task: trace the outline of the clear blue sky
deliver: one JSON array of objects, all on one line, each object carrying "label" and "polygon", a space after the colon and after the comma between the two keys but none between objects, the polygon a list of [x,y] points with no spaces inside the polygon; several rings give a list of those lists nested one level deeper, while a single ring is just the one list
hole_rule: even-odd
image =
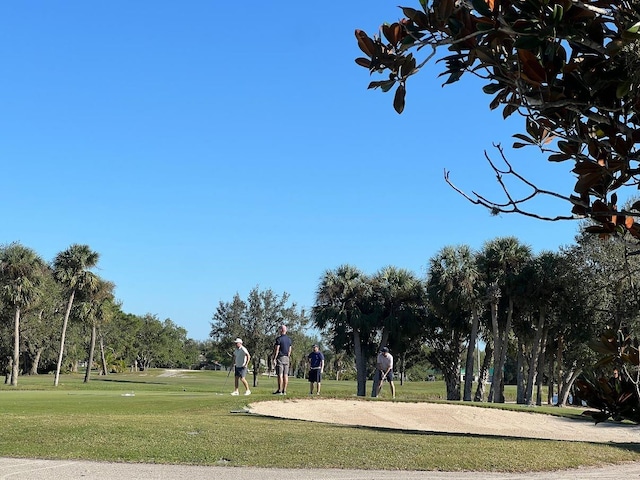
[{"label": "clear blue sky", "polygon": [[[237,291],[244,299],[253,287],[289,293],[293,302],[311,308],[322,272],[348,262],[371,274],[390,264],[423,275],[429,258],[446,245],[468,244],[475,249],[496,236],[515,235],[537,252],[572,243],[579,224],[542,222],[513,215],[493,217],[452,190],[442,179],[446,167],[459,187],[498,199],[497,184],[483,156],[485,148],[496,159],[495,142],[509,147],[521,121],[504,122],[500,112],[491,110],[478,82],[464,81],[441,89],[443,64],[429,64],[409,85],[405,114],[394,113],[391,94],[367,90],[369,72],[353,63],[360,54],[353,35],[356,27],[373,34],[382,22],[401,18],[395,1],[306,2],[250,2],[137,0],[101,2],[31,0],[0,4],[0,137],[2,224],[0,244],[19,241],[49,260],[73,243],[86,243],[101,256],[97,273],[117,285],[116,294],[126,312],[140,315],[151,313],[185,327],[192,339],[207,339],[212,315],[219,301],[229,301]],[[506,150],[515,166],[545,187],[570,193],[573,183],[569,164],[550,165],[534,150]],[[568,214],[568,204],[542,205],[547,213]]]}]

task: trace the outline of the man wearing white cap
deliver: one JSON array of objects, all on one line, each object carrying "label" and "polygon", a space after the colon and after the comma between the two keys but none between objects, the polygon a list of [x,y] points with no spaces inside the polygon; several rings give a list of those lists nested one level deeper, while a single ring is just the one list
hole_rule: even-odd
[{"label": "man wearing white cap", "polygon": [[242,339],[236,337],[235,341],[237,349],[234,351],[235,389],[231,394],[235,396],[239,395],[238,388],[240,380],[245,388],[245,395],[250,395],[251,393],[246,379],[247,367],[251,357],[247,349],[243,345]]}]

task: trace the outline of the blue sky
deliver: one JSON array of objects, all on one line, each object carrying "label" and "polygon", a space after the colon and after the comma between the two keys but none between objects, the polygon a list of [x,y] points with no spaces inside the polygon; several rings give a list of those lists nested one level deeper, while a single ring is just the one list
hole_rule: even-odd
[{"label": "blue sky", "polygon": [[[481,83],[469,79],[441,89],[443,64],[431,63],[409,83],[405,113],[398,115],[392,109],[392,95],[366,89],[370,74],[353,62],[361,54],[353,37],[356,27],[374,34],[382,22],[400,19],[397,2],[361,1],[312,3],[283,0],[276,2],[165,1],[55,2],[36,0],[0,4],[0,142],[2,217],[1,245],[16,241],[34,249],[47,261],[73,243],[86,243],[101,256],[97,273],[116,284],[116,295],[126,312],[169,318],[187,329],[190,338],[207,339],[212,315],[219,301],[230,301],[236,292],[244,299],[253,287],[287,293],[300,307],[311,308],[322,272],[348,262],[371,274],[390,264],[423,275],[429,258],[446,245],[468,244],[475,249],[496,236],[516,235],[536,252],[572,243],[578,226],[577,222],[543,222],[514,215],[493,217],[452,190],[442,179],[447,168],[458,187],[501,200],[495,179],[484,158],[484,149],[495,159],[494,142],[509,148],[522,120],[503,121],[500,112],[488,110],[490,98],[480,91]],[[572,192],[571,164],[548,165],[536,150],[505,150],[515,167],[544,188]],[[535,207],[546,214],[568,214],[567,204],[542,202]]]}]

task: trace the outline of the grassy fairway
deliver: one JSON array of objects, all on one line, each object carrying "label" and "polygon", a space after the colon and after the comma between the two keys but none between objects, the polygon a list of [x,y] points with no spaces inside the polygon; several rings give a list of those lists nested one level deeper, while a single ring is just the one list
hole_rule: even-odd
[{"label": "grassy fairway", "polygon": [[[189,372],[165,377],[163,369],[146,372],[95,377],[89,384],[83,384],[81,375],[62,375],[60,387],[54,388],[52,376],[20,377],[17,389],[0,385],[0,416],[2,424],[0,439],[0,456],[112,461],[274,467],[368,468],[383,469],[509,471],[514,472],[548,470],[640,460],[638,445],[607,445],[554,441],[486,438],[461,435],[441,435],[319,424],[301,421],[272,419],[232,412],[241,411],[251,402],[284,397],[273,397],[274,380],[263,376],[250,397],[232,397],[233,378],[226,379],[226,372]],[[420,382],[398,386],[398,400],[422,401],[440,399],[444,394],[443,382]],[[322,382],[324,397],[351,398],[356,390],[354,382],[338,382],[327,380]],[[288,398],[306,396],[309,384],[304,380],[291,379]],[[569,415],[576,412],[555,408],[538,408],[537,410]],[[372,459],[385,459],[372,465]],[[386,445],[393,445],[391,455]]]}]

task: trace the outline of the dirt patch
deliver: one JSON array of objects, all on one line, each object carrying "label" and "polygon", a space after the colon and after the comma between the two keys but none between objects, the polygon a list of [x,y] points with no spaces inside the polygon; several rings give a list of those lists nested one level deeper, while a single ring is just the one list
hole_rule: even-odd
[{"label": "dirt patch", "polygon": [[362,400],[350,400],[311,398],[259,402],[249,406],[250,413],[273,417],[339,424],[431,432],[443,432],[492,436],[530,438],[605,443],[640,443],[640,427],[634,425],[609,422],[596,424],[590,419],[576,420],[535,413],[517,412],[466,405],[394,402]]}]

